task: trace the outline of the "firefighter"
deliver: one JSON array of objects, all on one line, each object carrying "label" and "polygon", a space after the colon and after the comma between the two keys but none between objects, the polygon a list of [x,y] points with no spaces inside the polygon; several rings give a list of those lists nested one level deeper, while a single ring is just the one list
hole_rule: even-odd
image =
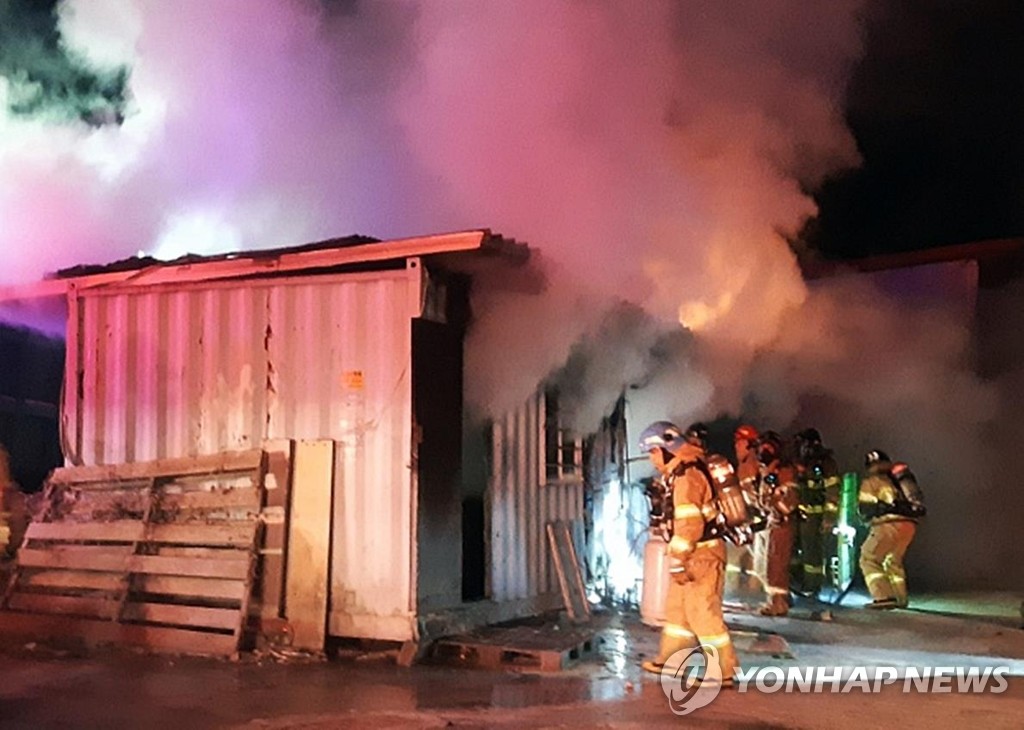
[{"label": "firefighter", "polygon": [[[756,428],[748,424],[741,424],[734,431],[734,446],[737,469],[737,477],[745,493],[748,504],[756,504],[759,479],[759,463],[757,459],[757,441],[759,434]],[[727,542],[727,587],[730,592],[734,590],[748,592],[761,589],[757,583],[751,545],[738,546]]]},{"label": "firefighter", "polygon": [[744,491],[756,492],[759,479],[759,463],[757,457],[757,444],[760,434],[756,428],[747,424],[742,424],[734,430],[734,444],[737,463],[737,476]]},{"label": "firefighter", "polygon": [[898,487],[891,475],[893,463],[885,452],[874,450],[865,455],[866,478],[861,483],[858,499],[861,518],[870,523],[870,530],[861,548],[859,564],[872,600],[866,607],[873,609],[903,608],[909,604],[903,558],[916,533],[917,519],[893,511],[900,496],[897,492]]},{"label": "firefighter", "polygon": [[789,570],[795,533],[795,525],[791,517],[798,507],[799,497],[793,468],[784,457],[782,439],[777,433],[768,431],[758,441],[758,455],[760,479],[759,500],[769,513],[769,530],[758,534],[756,562],[763,579],[766,601],[759,609],[759,614],[767,616],[786,616],[789,609]]},{"label": "firefighter", "polygon": [[710,645],[718,652],[724,686],[731,686],[738,661],[722,612],[724,580],[725,548],[722,538],[704,539],[706,519],[712,519],[716,513],[711,485],[700,465],[705,459],[707,429],[701,424],[693,424],[684,433],[671,423],[659,420],[641,434],[640,447],[648,456],[661,477],[672,480],[673,508],[673,534],[668,547],[671,575],[665,610],[666,621],[662,631],[659,652],[656,659],[642,662],[643,670],[659,674],[674,652]]},{"label": "firefighter", "polygon": [[11,471],[9,454],[4,446],[0,442],[0,560],[10,560],[14,558],[18,547],[22,540],[28,522],[24,497],[18,485],[14,480]]},{"label": "firefighter", "polygon": [[816,595],[822,589],[826,576],[826,558],[833,551],[825,546],[831,545],[838,512],[840,479],[837,465],[831,451],[824,446],[818,429],[808,428],[795,435],[796,455],[795,465],[800,497],[799,512],[800,516],[799,531],[800,556],[802,565],[801,586],[803,591]]}]

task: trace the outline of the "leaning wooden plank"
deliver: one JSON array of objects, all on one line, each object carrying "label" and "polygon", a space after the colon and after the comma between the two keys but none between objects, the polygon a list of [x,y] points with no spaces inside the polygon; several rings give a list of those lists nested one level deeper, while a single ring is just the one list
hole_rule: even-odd
[{"label": "leaning wooden plank", "polygon": [[149,542],[195,545],[242,547],[251,545],[258,522],[254,521],[223,524],[187,524],[183,525],[171,524],[153,524],[144,541]]},{"label": "leaning wooden plank", "polygon": [[130,602],[125,605],[121,615],[122,620],[169,624],[227,630],[233,630],[238,620],[238,609],[227,609],[153,603],[138,603]]},{"label": "leaning wooden plank", "polygon": [[132,542],[142,539],[145,529],[144,522],[137,520],[118,520],[120,521],[80,523],[60,522],[35,522],[30,524],[26,533],[26,539],[64,541],[87,541]]},{"label": "leaning wooden plank", "polygon": [[553,556],[563,600],[569,616],[574,621],[587,621],[591,615],[582,581],[571,535],[564,520],[549,521],[546,527],[549,540],[549,547]]},{"label": "leaning wooden plank", "polygon": [[20,584],[25,586],[50,588],[112,591],[119,588],[122,577],[122,573],[105,573],[90,571],[77,571],[48,570],[41,572],[21,575]]},{"label": "leaning wooden plank", "polygon": [[157,461],[81,467],[66,467],[55,470],[50,477],[50,482],[56,484],[86,483],[93,482],[110,482],[168,476],[178,476],[255,470],[260,467],[263,457],[262,449],[193,457],[166,459]]},{"label": "leaning wooden plank", "polygon": [[325,440],[297,442],[295,447],[290,528],[288,537],[285,602],[287,617],[293,628],[293,647],[317,651],[323,650],[326,637],[330,574],[329,570],[330,556],[332,503],[331,499],[334,462],[334,442]]},{"label": "leaning wooden plank", "polygon": [[204,599],[241,601],[245,590],[245,584],[238,580],[152,575],[138,575],[135,580],[134,589],[135,594],[168,595]]},{"label": "leaning wooden plank", "polygon": [[19,591],[14,593],[10,598],[8,604],[9,609],[38,613],[83,616],[104,619],[109,619],[113,617],[117,608],[117,602],[108,598],[101,598],[25,593]]},{"label": "leaning wooden plank", "polygon": [[32,567],[112,572],[119,571],[126,572],[244,580],[248,573],[248,561],[236,560],[199,559],[140,555],[110,556],[96,556],[69,551],[54,551],[31,549],[21,549],[19,556],[19,566]]},{"label": "leaning wooden plank", "polygon": [[62,642],[95,646],[112,644],[139,647],[159,652],[213,656],[226,656],[234,653],[237,648],[236,639],[230,635],[171,628],[126,624],[119,624],[114,622],[56,616],[41,616],[0,610],[0,635]]}]

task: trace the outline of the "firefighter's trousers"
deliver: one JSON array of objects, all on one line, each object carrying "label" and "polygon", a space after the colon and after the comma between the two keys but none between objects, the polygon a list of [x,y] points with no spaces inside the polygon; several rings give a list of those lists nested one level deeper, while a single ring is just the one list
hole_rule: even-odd
[{"label": "firefighter's trousers", "polygon": [[669,586],[665,611],[666,622],[662,630],[660,647],[657,664],[665,664],[675,652],[707,644],[717,650],[723,678],[732,677],[738,665],[736,653],[723,617],[722,608],[724,581],[725,551],[719,539],[714,546],[699,547],[684,564],[684,573],[678,577],[674,575]]},{"label": "firefighter's trousers", "polygon": [[804,515],[799,527],[802,574],[801,586],[803,590],[816,593],[822,588],[825,576],[824,547],[824,539],[821,514],[812,514]]},{"label": "firefighter's trousers", "polygon": [[898,606],[905,607],[908,602],[908,598],[903,560],[906,552],[916,532],[916,523],[911,520],[893,520],[873,524],[865,541],[862,546],[859,564],[864,576],[867,587],[873,599],[878,600],[895,599]]},{"label": "firefighter's trousers", "polygon": [[726,594],[731,596],[755,594],[759,594],[762,590],[760,579],[755,570],[754,555],[754,545],[737,546],[727,542],[726,580],[725,589]]},{"label": "firefighter's trousers", "polygon": [[766,531],[759,533],[756,548],[755,562],[759,575],[763,575],[763,582],[768,606],[774,614],[783,615],[788,611],[789,601],[790,564],[795,534],[794,517],[782,523],[774,525]]}]

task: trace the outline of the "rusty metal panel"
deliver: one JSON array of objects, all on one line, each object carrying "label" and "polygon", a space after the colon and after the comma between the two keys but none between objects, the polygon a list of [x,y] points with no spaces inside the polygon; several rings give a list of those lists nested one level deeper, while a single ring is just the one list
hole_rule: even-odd
[{"label": "rusty metal panel", "polygon": [[583,484],[545,484],[543,463],[544,411],[543,393],[539,392],[520,407],[495,420],[493,427],[492,472],[489,499],[490,586],[492,600],[508,601],[539,596],[558,591],[558,586],[548,547],[545,526],[549,520],[564,519],[581,526],[583,517]]},{"label": "rusty metal panel", "polygon": [[[343,440],[371,427],[377,433],[368,445],[375,458],[384,455],[376,441],[408,443],[408,403],[409,320],[419,310],[419,270],[372,274],[255,281],[78,293],[78,323],[67,346],[76,354],[77,378],[69,374],[64,413],[72,461],[84,464],[110,464],[251,448],[270,438]],[[408,449],[402,446],[400,463],[406,462]]]},{"label": "rusty metal panel", "polygon": [[268,289],[237,286],[196,288],[97,295],[84,293],[78,296],[79,318],[76,341],[67,344],[77,352],[78,377],[73,379],[64,405],[72,460],[85,465],[126,463],[258,447],[265,438],[264,389],[266,361],[262,337]]}]

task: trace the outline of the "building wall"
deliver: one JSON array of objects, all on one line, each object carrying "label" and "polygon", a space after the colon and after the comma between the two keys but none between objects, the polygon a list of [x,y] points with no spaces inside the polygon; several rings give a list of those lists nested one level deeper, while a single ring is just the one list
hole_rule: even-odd
[{"label": "building wall", "polygon": [[407,626],[415,607],[413,580],[415,503],[412,487],[411,319],[421,312],[421,273],[413,259],[409,269],[358,274],[186,285],[136,290],[81,292],[72,300],[67,389],[64,411],[71,460],[83,464],[110,464],[260,447],[267,439],[335,441],[331,587],[331,629],[374,637],[381,624]]},{"label": "building wall", "polygon": [[496,601],[508,601],[542,596],[559,591],[558,581],[548,548],[546,525],[548,521],[559,519],[572,521],[578,550],[581,554],[584,509],[583,484],[548,484],[545,479],[544,448],[544,394],[539,392],[520,407],[494,422],[492,433],[492,472],[490,488],[487,498],[490,597]]}]

